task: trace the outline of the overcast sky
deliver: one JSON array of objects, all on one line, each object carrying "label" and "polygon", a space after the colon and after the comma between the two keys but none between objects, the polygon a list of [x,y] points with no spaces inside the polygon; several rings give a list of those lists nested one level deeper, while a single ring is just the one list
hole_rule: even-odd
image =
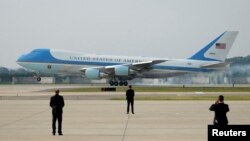
[{"label": "overcast sky", "polygon": [[222,33],[227,30],[236,30],[240,32],[228,56],[228,57],[243,56],[250,55],[250,0],[0,0],[0,66],[12,68],[18,68],[17,59],[21,54],[27,53],[36,48],[46,48],[63,49],[88,53],[114,55],[139,56],[174,58],[180,59],[189,57],[209,42]]}]

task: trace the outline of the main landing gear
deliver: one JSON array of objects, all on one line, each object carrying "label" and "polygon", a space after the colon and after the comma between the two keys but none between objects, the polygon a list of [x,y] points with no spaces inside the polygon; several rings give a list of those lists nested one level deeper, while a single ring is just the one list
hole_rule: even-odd
[{"label": "main landing gear", "polygon": [[120,82],[116,81],[111,81],[113,80],[109,81],[110,86],[119,86],[117,85],[122,86],[127,86],[128,84],[128,82],[126,81],[118,81]]}]

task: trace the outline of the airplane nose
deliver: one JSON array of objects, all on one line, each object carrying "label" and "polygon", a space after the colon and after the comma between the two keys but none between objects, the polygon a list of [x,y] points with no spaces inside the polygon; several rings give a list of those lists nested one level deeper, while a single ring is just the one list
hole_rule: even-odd
[{"label": "airplane nose", "polygon": [[24,61],[25,59],[25,55],[21,55],[17,60],[16,62],[19,63]]},{"label": "airplane nose", "polygon": [[22,55],[16,60],[18,61],[16,61],[18,65],[23,66],[23,63],[25,59],[24,60],[25,56],[26,55]]},{"label": "airplane nose", "polygon": [[26,54],[22,55],[18,58],[16,62],[17,62],[18,65],[23,66],[27,63],[25,62],[29,62],[30,59],[29,54]]}]

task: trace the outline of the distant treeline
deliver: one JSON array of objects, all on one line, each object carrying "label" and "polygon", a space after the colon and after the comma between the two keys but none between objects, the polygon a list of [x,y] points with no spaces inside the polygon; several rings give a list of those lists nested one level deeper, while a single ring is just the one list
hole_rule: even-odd
[{"label": "distant treeline", "polygon": [[250,65],[250,55],[249,55],[245,57],[236,57],[230,58],[225,61],[227,61],[231,62],[231,64],[230,62],[231,66],[242,65]]},{"label": "distant treeline", "polygon": [[[13,81],[13,77],[31,77],[35,76],[35,72],[27,70],[23,68],[15,69],[9,69],[4,67],[0,67],[0,83],[11,83]],[[47,74],[40,74],[39,72],[39,76],[43,77],[44,76],[50,76]]]},{"label": "distant treeline", "polygon": [[226,60],[232,63],[230,63],[230,67],[229,71],[231,75],[239,77],[249,77],[250,75],[250,55],[249,55],[245,57],[234,57]]}]

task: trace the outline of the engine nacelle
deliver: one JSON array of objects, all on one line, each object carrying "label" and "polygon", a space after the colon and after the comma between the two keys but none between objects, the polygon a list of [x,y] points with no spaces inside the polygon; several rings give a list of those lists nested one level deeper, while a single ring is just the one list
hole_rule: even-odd
[{"label": "engine nacelle", "polygon": [[129,67],[120,65],[121,66],[116,66],[115,69],[115,75],[122,76],[128,76],[130,74],[130,70]]},{"label": "engine nacelle", "polygon": [[97,80],[101,79],[100,72],[98,69],[94,69],[90,68],[91,69],[86,69],[85,74],[85,76],[89,79],[93,79]]},{"label": "engine nacelle", "polygon": [[108,74],[107,74],[100,72],[100,70],[92,68],[88,68],[90,69],[86,69],[85,74],[86,78],[90,79],[97,80],[108,77]]}]

